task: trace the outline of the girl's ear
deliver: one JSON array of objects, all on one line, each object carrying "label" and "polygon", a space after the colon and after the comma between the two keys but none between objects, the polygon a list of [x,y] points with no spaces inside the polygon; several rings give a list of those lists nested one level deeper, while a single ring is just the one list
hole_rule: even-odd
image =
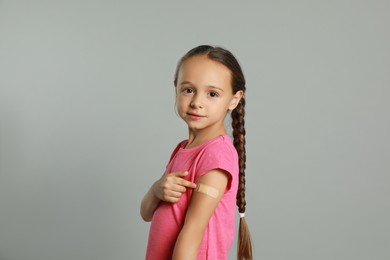
[{"label": "girl's ear", "polygon": [[237,91],[233,96],[231,102],[229,106],[229,110],[234,110],[237,106],[244,94],[244,92],[240,90],[241,91]]}]

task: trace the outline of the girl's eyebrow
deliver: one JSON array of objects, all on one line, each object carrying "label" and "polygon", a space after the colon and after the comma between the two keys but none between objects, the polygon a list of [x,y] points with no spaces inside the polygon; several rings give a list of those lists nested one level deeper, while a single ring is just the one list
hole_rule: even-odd
[{"label": "girl's eyebrow", "polygon": [[222,89],[222,88],[214,86],[209,86],[210,88],[217,89],[223,92],[225,91]]},{"label": "girl's eyebrow", "polygon": [[188,84],[193,85],[190,81],[184,81],[179,84],[181,85]]},{"label": "girl's eyebrow", "polygon": [[[217,89],[223,92],[225,91],[221,88],[216,86],[211,85],[207,87],[215,89]],[[192,82],[188,81],[184,81],[180,83],[180,85],[191,84],[189,85],[194,85]]]}]

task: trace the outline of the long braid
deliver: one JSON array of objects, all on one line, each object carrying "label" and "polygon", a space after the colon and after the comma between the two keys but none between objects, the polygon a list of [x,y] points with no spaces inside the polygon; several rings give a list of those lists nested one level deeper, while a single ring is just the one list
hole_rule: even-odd
[{"label": "long braid", "polygon": [[244,213],[246,204],[245,197],[245,180],[246,158],[246,154],[245,143],[246,145],[245,136],[246,132],[245,131],[245,122],[244,118],[245,114],[245,101],[244,96],[240,101],[236,108],[232,111],[231,115],[232,119],[233,137],[234,138],[233,143],[237,151],[239,159],[239,185],[237,194],[236,199],[237,197],[237,204],[240,213]]},{"label": "long braid", "polygon": [[246,158],[246,151],[245,146],[246,142],[245,137],[246,133],[245,128],[245,122],[244,118],[245,114],[245,99],[243,96],[235,109],[231,112],[233,133],[233,143],[237,151],[239,160],[239,183],[238,190],[236,198],[236,202],[240,216],[239,231],[238,238],[237,259],[241,260],[242,259],[249,260],[253,259],[252,250],[252,246],[251,239],[248,227],[244,217],[240,214],[244,214],[246,209],[245,191],[246,187],[245,186],[246,182],[245,180]]}]

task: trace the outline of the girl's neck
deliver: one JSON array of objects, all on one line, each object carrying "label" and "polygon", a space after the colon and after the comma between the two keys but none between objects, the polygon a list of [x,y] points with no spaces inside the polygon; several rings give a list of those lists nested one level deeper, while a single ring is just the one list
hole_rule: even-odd
[{"label": "girl's neck", "polygon": [[215,131],[194,131],[190,129],[189,130],[189,135],[188,142],[186,146],[186,148],[192,148],[200,145],[209,140],[221,135],[225,135],[226,133],[226,131],[224,127],[221,128]]}]

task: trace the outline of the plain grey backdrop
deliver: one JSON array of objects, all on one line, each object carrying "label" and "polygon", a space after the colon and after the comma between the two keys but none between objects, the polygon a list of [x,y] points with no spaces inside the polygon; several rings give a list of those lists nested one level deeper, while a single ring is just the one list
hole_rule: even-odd
[{"label": "plain grey backdrop", "polygon": [[[277,1],[157,1],[153,3],[130,1],[19,1],[0,1],[0,260],[119,260],[144,258],[149,226],[139,217],[139,202],[152,182],[161,176],[174,145],[187,137],[186,125],[174,113],[173,75],[177,60],[191,48],[201,44],[219,45],[232,51],[241,63],[247,79],[247,216],[255,247],[255,259],[278,260],[390,260],[390,114],[390,3],[386,1]],[[234,260],[235,243],[229,255]]]}]

